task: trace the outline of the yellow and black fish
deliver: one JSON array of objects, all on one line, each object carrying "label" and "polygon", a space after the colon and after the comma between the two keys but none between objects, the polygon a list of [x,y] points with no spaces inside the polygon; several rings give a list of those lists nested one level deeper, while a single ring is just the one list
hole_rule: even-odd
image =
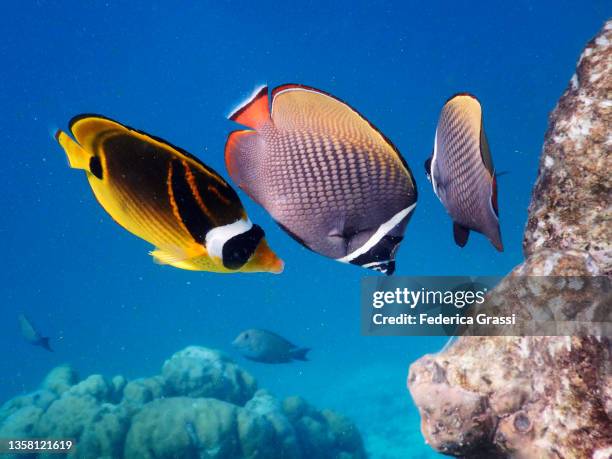
[{"label": "yellow and black fish", "polygon": [[226,144],[226,165],[233,181],[265,208],[286,231],[305,246],[318,253],[337,260],[390,274],[395,270],[395,255],[416,204],[417,189],[409,167],[393,144],[366,119],[346,103],[323,91],[301,85],[288,84],[273,89],[270,106],[266,86],[230,115],[230,119],[251,128],[231,133]]},{"label": "yellow and black fish", "polygon": [[70,130],[76,141],[63,131],[57,131],[56,138],[67,154],[71,167],[85,170],[91,187],[98,201],[117,223],[135,235],[153,244],[156,248],[151,254],[157,262],[183,269],[226,273],[241,272],[281,272],[284,264],[268,247],[263,230],[250,222],[236,193],[223,178],[192,155],[160,139],[98,115],[80,115],[70,121]]},{"label": "yellow and black fish", "polygon": [[433,186],[434,191],[447,210],[453,221],[454,241],[462,248],[467,242],[470,229],[484,234],[498,251],[503,251],[503,247],[499,224],[496,176],[491,155],[483,125],[482,108],[477,98],[470,94],[462,93],[451,97],[445,104],[441,112],[435,135],[433,155],[426,161],[425,168]]}]

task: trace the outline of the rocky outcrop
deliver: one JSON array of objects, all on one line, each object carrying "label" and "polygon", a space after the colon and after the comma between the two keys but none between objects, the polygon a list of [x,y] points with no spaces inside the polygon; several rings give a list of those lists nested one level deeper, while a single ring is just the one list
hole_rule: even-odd
[{"label": "rocky outcrop", "polygon": [[[438,354],[424,356],[410,367],[408,386],[421,415],[423,435],[433,448],[445,454],[462,457],[587,458],[602,459],[612,457],[612,347],[610,337],[593,336],[459,337],[453,345]],[[547,276],[612,275],[612,245],[610,182],[612,139],[612,21],[609,21],[596,37],[587,45],[579,60],[576,74],[551,115],[531,204],[524,240],[525,262],[513,270],[507,278],[532,275]],[[606,306],[608,314],[612,304]]]},{"label": "rocky outcrop", "polygon": [[612,185],[612,136],[610,127],[612,123],[612,21],[608,21],[601,32],[588,43],[579,59],[575,75],[551,115],[539,167],[538,177],[534,188],[523,245],[526,258],[544,248],[584,251],[592,257],[600,272],[612,274]]},{"label": "rocky outcrop", "polygon": [[181,458],[238,459],[275,458],[298,459],[306,458],[361,459],[365,457],[362,439],[355,425],[344,416],[329,410],[318,410],[299,397],[290,397],[282,401],[264,390],[259,390],[253,377],[221,352],[201,347],[191,346],[176,353],[164,363],[161,375],[128,381],[120,375],[108,380],[100,375],[92,375],[82,381],[70,367],[64,366],[51,370],[38,391],[10,400],[0,408],[0,438],[64,438],[76,440],[77,448],[69,453],[67,457],[90,458]]}]

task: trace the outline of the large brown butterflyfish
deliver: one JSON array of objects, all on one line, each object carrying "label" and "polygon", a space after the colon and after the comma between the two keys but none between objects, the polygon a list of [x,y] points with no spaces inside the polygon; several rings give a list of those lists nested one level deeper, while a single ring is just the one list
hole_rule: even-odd
[{"label": "large brown butterflyfish", "polygon": [[232,132],[227,140],[225,154],[227,168],[233,181],[268,211],[284,230],[310,250],[336,260],[391,274],[395,268],[395,255],[416,204],[417,189],[409,167],[393,144],[365,118],[344,102],[329,94],[314,88],[287,83],[272,90],[270,107],[267,86],[260,89],[230,115],[230,119],[252,129]]},{"label": "large brown butterflyfish", "polygon": [[470,229],[484,234],[498,251],[503,251],[499,222],[496,175],[484,127],[481,105],[474,95],[462,93],[451,97],[442,108],[435,135],[433,154],[426,162],[425,169],[432,183],[434,191],[446,209],[453,221],[453,230],[455,243],[462,248],[467,242]]},{"label": "large brown butterflyfish", "polygon": [[183,269],[228,273],[237,272],[282,272],[283,262],[269,249],[262,228],[250,222],[236,193],[222,177],[195,157],[163,140],[98,115],[80,115],[70,121],[70,130],[75,139],[62,131],[57,131],[56,138],[66,152],[71,167],[85,170],[90,185],[98,201],[117,223],[132,233],[154,245],[156,249],[150,253],[158,263],[171,265]]}]

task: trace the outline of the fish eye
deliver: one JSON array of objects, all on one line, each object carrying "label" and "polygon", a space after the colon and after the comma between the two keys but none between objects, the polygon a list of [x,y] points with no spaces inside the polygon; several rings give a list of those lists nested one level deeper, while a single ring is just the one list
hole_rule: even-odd
[{"label": "fish eye", "polygon": [[245,333],[244,336],[245,339],[248,339],[249,337],[249,333]]}]

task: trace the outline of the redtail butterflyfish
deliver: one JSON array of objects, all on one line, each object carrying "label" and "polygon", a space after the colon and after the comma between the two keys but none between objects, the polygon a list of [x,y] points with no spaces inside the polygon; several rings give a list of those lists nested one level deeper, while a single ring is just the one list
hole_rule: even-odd
[{"label": "redtail butterflyfish", "polygon": [[454,240],[458,246],[464,247],[467,242],[470,229],[484,234],[498,251],[503,251],[499,222],[496,175],[483,124],[482,108],[475,96],[468,94],[458,94],[449,99],[442,108],[435,135],[433,154],[425,163],[425,168],[435,193],[443,204],[453,221]]},{"label": "redtail butterflyfish", "polygon": [[395,255],[416,204],[417,189],[409,167],[393,144],[365,118],[344,102],[320,90],[300,85],[286,84],[272,90],[270,107],[267,87],[263,87],[230,115],[230,119],[252,129],[232,132],[227,140],[225,152],[226,165],[233,181],[258,203],[264,207],[287,233],[312,251],[331,258],[389,274],[395,270]]},{"label": "redtail butterflyfish", "polygon": [[80,115],[70,121],[70,130],[74,139],[63,131],[57,131],[56,139],[66,152],[71,167],[85,170],[90,185],[99,203],[119,225],[155,246],[151,254],[156,262],[187,270],[208,271],[224,273],[243,272],[281,272],[284,264],[270,249],[264,237],[264,232],[258,225],[251,223],[235,191],[219,174],[185,151],[160,139],[98,115]]}]

